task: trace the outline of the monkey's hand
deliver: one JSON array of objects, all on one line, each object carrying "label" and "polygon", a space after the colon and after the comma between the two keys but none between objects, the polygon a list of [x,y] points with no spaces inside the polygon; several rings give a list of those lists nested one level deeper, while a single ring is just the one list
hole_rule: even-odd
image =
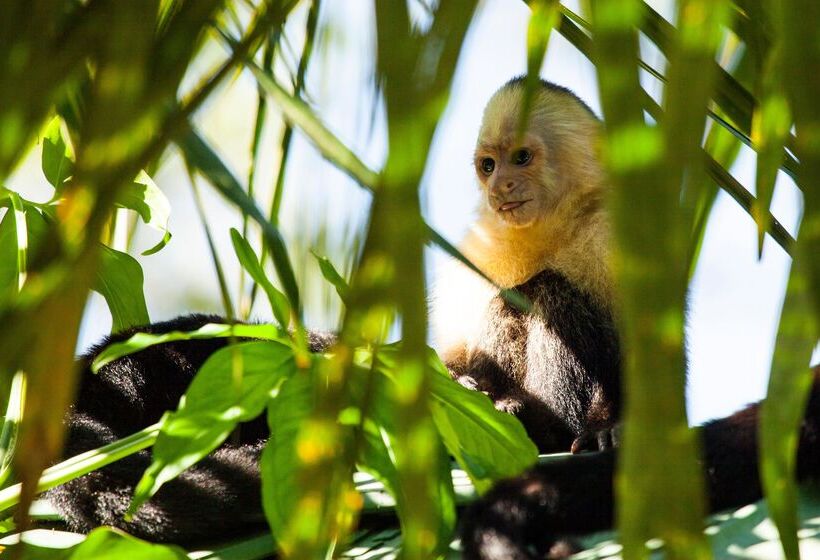
[{"label": "monkey's hand", "polygon": [[622,435],[622,424],[618,423],[608,428],[596,430],[590,430],[583,433],[573,441],[570,452],[574,454],[593,451],[603,451],[619,447]]},{"label": "monkey's hand", "polygon": [[488,396],[492,401],[496,409],[502,412],[514,415],[518,414],[524,407],[524,403],[522,399],[514,393],[509,393],[498,395],[492,389],[492,384],[481,378],[477,379],[470,375],[465,374],[458,376],[454,376],[455,380],[463,386],[471,390],[481,392]]}]

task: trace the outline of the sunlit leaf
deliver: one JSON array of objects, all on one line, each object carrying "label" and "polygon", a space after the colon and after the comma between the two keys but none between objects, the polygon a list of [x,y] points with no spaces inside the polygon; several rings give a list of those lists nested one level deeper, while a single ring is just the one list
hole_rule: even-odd
[{"label": "sunlit leaf", "polygon": [[[159,432],[159,424],[153,424],[133,434],[99,448],[88,451],[60,462],[44,470],[39,480],[36,488],[37,492],[42,492],[93,471],[101,468],[153,445]],[[0,490],[0,511],[5,511],[19,502],[21,491],[21,484],[16,484]]]},{"label": "sunlit leaf", "polygon": [[136,259],[125,253],[118,251],[103,245],[100,252],[100,262],[93,289],[104,297],[112,316],[112,332],[118,332],[133,326],[150,324],[150,320],[144,295],[143,286],[144,278],[142,268]]},{"label": "sunlit leaf", "polygon": [[349,287],[347,282],[339,273],[327,257],[318,255],[317,253],[312,251],[313,256],[315,257],[319,265],[321,273],[325,279],[333,285],[342,301],[345,302]]},{"label": "sunlit leaf", "polygon": [[25,278],[29,255],[36,255],[47,232],[48,224],[46,220],[36,207],[23,201],[17,194],[9,191],[8,210],[0,221],[0,302],[13,296],[19,291]]},{"label": "sunlit leaf", "polygon": [[102,558],[127,558],[131,560],[188,560],[188,556],[184,550],[175,546],[163,545],[146,542],[112,528],[102,527],[91,532],[85,540],[72,551],[70,560],[94,560]]},{"label": "sunlit leaf", "polygon": [[144,251],[142,255],[151,255],[162,249],[171,240],[171,234],[168,230],[168,224],[171,208],[167,198],[145,171],[141,171],[136,179],[120,191],[116,206],[135,210],[145,224],[161,233],[163,237],[156,245]]},{"label": "sunlit leaf", "polygon": [[[512,415],[498,411],[488,397],[480,392],[470,390],[452,380],[446,368],[434,352],[430,351],[428,357],[431,387],[431,411],[436,427],[448,450],[468,474],[479,492],[486,491],[494,481],[519,474],[535,463],[538,453],[537,448],[527,435],[520,421]],[[395,378],[396,352],[395,347],[385,347],[378,352],[379,371],[394,383],[400,382]]]},{"label": "sunlit leaf", "polygon": [[59,198],[65,180],[72,175],[74,155],[70,145],[64,137],[62,129],[62,118],[54,117],[47,126],[44,132],[42,140],[43,145],[41,159],[41,166],[44,174],[49,183],[55,188],[54,199]]},{"label": "sunlit leaf", "polygon": [[198,461],[221,444],[239,422],[248,421],[260,415],[269,399],[296,369],[292,347],[272,341],[259,341],[228,346],[214,353],[202,366],[183,397],[177,410],[166,414],[161,422],[161,430],[153,449],[152,462],[137,485],[128,514],[132,514],[164,484]]},{"label": "sunlit leaf", "polygon": [[[358,418],[358,428],[362,432],[358,440],[359,444],[357,464],[361,470],[370,474],[382,483],[395,500],[396,512],[402,524],[408,516],[408,500],[401,490],[399,466],[397,462],[396,449],[400,447],[397,419],[395,413],[396,347],[381,347],[376,354],[386,351],[385,360],[377,358],[375,368],[372,363],[372,354],[365,352],[359,355],[360,359],[369,356],[366,366],[356,369],[352,378],[354,402],[363,403],[368,415],[364,420]],[[450,470],[451,461],[442,440],[437,437],[437,472],[429,474],[431,481],[431,499],[437,518],[441,520],[437,539],[443,545],[451,540],[455,522],[455,499],[452,476]]]},{"label": "sunlit leaf", "polygon": [[309,523],[311,511],[300,511],[296,509],[299,503],[317,506],[316,500],[321,501],[323,488],[312,487],[313,497],[304,495],[305,491],[311,492],[311,486],[300,484],[300,464],[314,460],[323,453],[321,431],[315,434],[316,441],[304,441],[299,438],[303,424],[307,421],[315,405],[313,384],[315,377],[312,373],[305,372],[292,376],[284,382],[277,397],[268,404],[268,424],[272,432],[262,455],[260,468],[262,476],[262,501],[265,514],[280,547],[286,556],[293,551],[294,533],[314,531],[311,527],[294,526],[294,522]]},{"label": "sunlit leaf", "polygon": [[261,324],[223,324],[209,323],[196,330],[188,332],[174,331],[162,334],[136,333],[125,341],[107,345],[97,356],[91,366],[93,372],[98,372],[100,368],[123,356],[134,353],[146,348],[167,342],[187,340],[236,337],[269,340],[275,340],[286,343],[288,339],[285,333],[275,325]]},{"label": "sunlit leaf", "polygon": [[269,300],[273,314],[280,326],[287,328],[290,323],[290,307],[286,296],[276,289],[267,277],[254,251],[246,239],[236,229],[231,228],[230,232],[234,250],[242,266],[258,285],[262,287]]}]

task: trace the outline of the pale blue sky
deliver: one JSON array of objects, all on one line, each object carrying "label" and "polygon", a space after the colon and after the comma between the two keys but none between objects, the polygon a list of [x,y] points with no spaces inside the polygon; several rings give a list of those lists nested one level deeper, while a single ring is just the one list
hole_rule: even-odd
[{"label": "pale blue sky", "polygon": [[[692,424],[727,413],[763,397],[789,259],[775,243],[767,239],[762,260],[757,260],[755,228],[751,219],[729,198],[721,194],[715,208],[692,286],[689,319],[689,411]],[[422,188],[427,220],[451,241],[457,243],[472,218],[478,195],[470,160],[483,106],[500,84],[525,71],[525,32],[529,10],[520,0],[485,0],[471,29],[457,69],[450,101],[433,144]],[[382,118],[371,120],[372,95],[371,70],[373,51],[371,0],[324,0],[323,9],[324,33],[307,81],[309,99],[332,130],[376,169],[386,153]],[[216,283],[200,226],[193,209],[185,171],[173,156],[154,178],[171,199],[173,242],[157,255],[139,258],[145,270],[148,306],[153,320],[165,319],[186,311],[221,310]],[[340,252],[344,247],[343,233],[362,224],[370,197],[343,174],[321,159],[306,141],[297,135],[288,170],[281,226],[286,238],[301,240],[291,248],[293,259],[307,262],[306,247],[324,223]],[[251,77],[242,74],[197,116],[199,125],[240,177],[245,177],[255,105],[255,90]],[[560,36],[554,33],[541,76],[572,89],[600,115],[594,67]],[[209,220],[232,285],[239,274],[226,231],[239,223],[238,215],[203,184]],[[309,326],[331,328],[338,315],[338,301],[316,280],[312,280],[307,315]],[[773,212],[792,233],[798,219],[799,195],[792,183],[781,176],[775,194]],[[93,297],[81,332],[80,349],[95,341],[110,328],[110,318],[100,297]],[[267,192],[278,156],[279,121],[267,128],[262,152],[268,155],[259,174],[259,187]],[[32,193],[42,192],[36,153],[9,182],[9,186]],[[745,186],[753,183],[755,154],[745,149],[732,171]],[[134,246],[141,251],[155,243],[155,231],[139,232]],[[433,273],[444,257],[433,249],[427,255]],[[267,306],[256,306],[253,316],[263,321],[271,316]],[[298,48],[302,40],[299,22],[290,32],[291,41]]]}]

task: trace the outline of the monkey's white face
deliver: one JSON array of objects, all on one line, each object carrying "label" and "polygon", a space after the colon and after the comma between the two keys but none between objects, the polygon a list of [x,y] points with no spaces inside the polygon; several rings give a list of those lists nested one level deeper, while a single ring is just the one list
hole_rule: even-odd
[{"label": "monkey's white face", "polygon": [[526,227],[545,214],[554,203],[557,193],[551,193],[549,186],[552,182],[547,163],[548,154],[546,145],[537,135],[529,133],[517,141],[514,133],[498,139],[481,138],[476,149],[475,160],[476,173],[484,194],[485,203],[492,214],[507,225],[514,227]]}]

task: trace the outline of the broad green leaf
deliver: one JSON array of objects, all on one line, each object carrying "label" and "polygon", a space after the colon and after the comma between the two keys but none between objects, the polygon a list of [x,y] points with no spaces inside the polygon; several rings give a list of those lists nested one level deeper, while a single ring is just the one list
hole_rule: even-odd
[{"label": "broad green leaf", "polygon": [[281,343],[288,343],[288,336],[274,325],[262,324],[236,324],[232,325],[211,323],[193,331],[185,332],[177,331],[161,334],[137,333],[125,341],[108,345],[95,359],[91,367],[93,372],[97,372],[107,364],[123,356],[131,354],[151,346],[168,342],[183,340],[235,337],[268,340],[275,340]]},{"label": "broad green leaf", "polygon": [[278,229],[267,220],[257,206],[255,201],[249,197],[238,181],[219,157],[196,132],[192,127],[186,134],[176,141],[185,156],[187,162],[204,176],[224,196],[257,222],[261,228],[271,250],[275,269],[293,310],[298,318],[301,314],[301,309],[297,285],[285,243]]},{"label": "broad green leaf", "polygon": [[128,513],[132,514],[164,484],[201,459],[221,444],[239,422],[248,421],[260,415],[271,396],[277,392],[283,381],[293,374],[296,369],[292,347],[273,341],[257,341],[228,346],[214,353],[203,365],[183,397],[177,410],[166,414],[161,422],[161,430],[153,449],[153,460],[137,486]]},{"label": "broad green leaf", "polygon": [[286,296],[276,289],[267,277],[253,249],[240,232],[231,227],[230,232],[234,250],[240,263],[258,285],[262,287],[268,298],[273,314],[280,326],[287,328],[290,323],[290,307]]},{"label": "broad green leaf", "polygon": [[138,539],[118,530],[106,527],[101,527],[91,532],[85,540],[77,546],[69,557],[69,560],[96,560],[104,558],[118,558],[132,560],[188,560],[188,556],[183,549],[174,546],[154,544]]},{"label": "broad green leaf", "polygon": [[[407,516],[407,499],[400,490],[399,467],[396,462],[396,451],[400,446],[396,424],[395,397],[391,388],[395,381],[391,378],[396,372],[387,375],[378,367],[357,367],[352,378],[352,401],[360,403],[367,408],[367,416],[362,423],[359,409],[354,409],[360,414],[350,414],[356,418],[357,429],[361,430],[359,441],[357,465],[360,470],[369,474],[382,483],[394,500],[399,521],[403,523]],[[444,547],[451,539],[455,523],[455,498],[450,467],[451,462],[445,446],[439,441],[437,446],[439,471],[430,476],[435,486],[431,494],[437,517],[443,521],[439,526],[438,540]],[[388,346],[387,353],[394,352]]]},{"label": "broad green leaf", "polygon": [[[292,376],[283,383],[278,395],[269,402],[268,409],[268,423],[271,434],[262,455],[260,467],[262,480],[262,503],[267,520],[280,547],[287,553],[294,532],[301,528],[292,526],[296,506],[301,498],[300,494],[309,484],[303,485],[299,478],[301,462],[309,460],[323,451],[320,446],[298,440],[303,425],[308,419],[315,405],[313,382],[315,378],[314,369],[309,372],[301,372]],[[313,488],[318,500],[322,499],[322,488]]]},{"label": "broad green leaf", "polygon": [[[484,492],[497,480],[517,475],[533,465],[538,455],[537,448],[528,437],[522,423],[512,415],[498,411],[488,397],[481,392],[469,390],[450,378],[446,368],[431,349],[428,354],[428,364],[430,368],[431,396],[430,407],[436,427],[447,449],[468,474],[479,492]],[[395,383],[395,348],[386,346],[378,352],[379,371]]]},{"label": "broad green leaf", "polygon": [[54,199],[58,199],[61,194],[65,180],[73,174],[73,165],[74,155],[70,145],[64,137],[62,129],[62,119],[54,116],[45,129],[42,141],[43,143],[41,159],[41,167],[46,178],[55,190]]},{"label": "broad green leaf", "polygon": [[171,240],[171,234],[168,229],[168,224],[171,208],[167,198],[145,171],[140,171],[135,180],[120,191],[116,204],[120,207],[134,210],[146,225],[162,233],[163,237],[156,245],[144,251],[142,255],[151,255],[162,249]]},{"label": "broad green leaf", "polygon": [[333,285],[342,301],[346,302],[347,294],[349,290],[349,286],[347,282],[336,269],[327,257],[318,255],[316,252],[312,251],[311,252],[318,262],[321,272],[324,278]]},{"label": "broad green leaf", "polygon": [[62,531],[39,529],[26,533],[25,544],[15,544],[8,547],[0,547],[5,556],[30,560],[91,560],[123,558],[138,560],[190,560],[184,550],[176,546],[155,544],[144,541],[112,527],[99,527],[87,535]]},{"label": "broad green leaf", "polygon": [[143,271],[138,261],[126,253],[118,251],[103,245],[100,251],[100,261],[93,289],[104,297],[112,316],[112,332],[118,332],[134,326],[147,325],[150,321],[143,290]]}]

